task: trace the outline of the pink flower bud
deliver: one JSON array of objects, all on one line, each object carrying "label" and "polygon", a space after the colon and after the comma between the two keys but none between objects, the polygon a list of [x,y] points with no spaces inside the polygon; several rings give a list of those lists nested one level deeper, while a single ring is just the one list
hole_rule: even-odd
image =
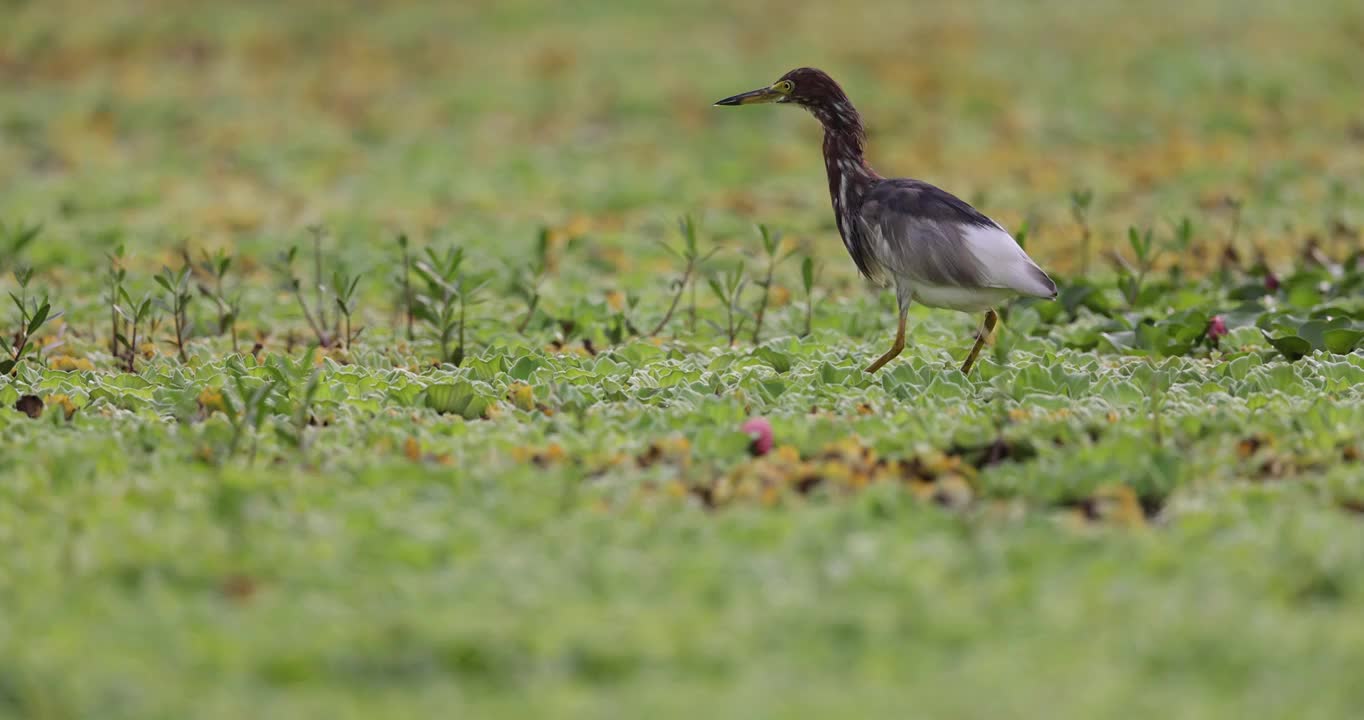
[{"label": "pink flower bud", "polygon": [[1222,337],[1228,335],[1228,330],[1224,318],[1220,315],[1216,315],[1211,318],[1206,333],[1209,340],[1215,343]]},{"label": "pink flower bud", "polygon": [[749,449],[754,456],[761,456],[770,452],[774,444],[772,428],[768,420],[762,417],[753,417],[744,422],[740,430],[751,438]]},{"label": "pink flower bud", "polygon": [[1280,287],[1280,281],[1276,274],[1272,271],[1267,271],[1264,280],[1264,285],[1267,291],[1272,293],[1278,291]]}]

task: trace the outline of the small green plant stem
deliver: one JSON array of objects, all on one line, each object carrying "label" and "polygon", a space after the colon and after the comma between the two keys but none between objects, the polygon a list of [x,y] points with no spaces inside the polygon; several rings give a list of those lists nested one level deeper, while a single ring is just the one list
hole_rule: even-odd
[{"label": "small green plant stem", "polygon": [[762,292],[759,304],[754,320],[754,326],[752,340],[755,345],[759,344],[761,332],[766,311],[769,301],[770,289],[774,274],[775,266],[775,261],[771,261],[768,265],[765,277],[762,283]]},{"label": "small green plant stem", "polygon": [[678,283],[668,308],[664,315],[648,334],[651,337],[659,334],[671,320],[690,281],[695,267],[695,258],[690,258]]}]

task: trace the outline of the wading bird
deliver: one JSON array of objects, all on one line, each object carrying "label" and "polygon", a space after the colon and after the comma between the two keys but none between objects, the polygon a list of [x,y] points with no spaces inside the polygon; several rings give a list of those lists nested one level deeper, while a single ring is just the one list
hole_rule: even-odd
[{"label": "wading bird", "polygon": [[970,312],[985,311],[984,325],[960,370],[968,374],[998,319],[994,307],[1017,295],[1055,299],[1056,286],[1001,226],[955,196],[928,183],[912,179],[886,179],[877,174],[864,160],[865,132],[861,117],[839,85],[827,74],[814,68],[797,68],[769,86],[720,100],[715,105],[732,106],[765,103],[793,104],[807,109],[824,127],[823,151],[836,223],[845,246],[862,275],[882,285],[894,280],[898,306],[898,330],[892,347],[865,370],[874,373],[904,349],[907,310],[913,300],[930,307]]}]

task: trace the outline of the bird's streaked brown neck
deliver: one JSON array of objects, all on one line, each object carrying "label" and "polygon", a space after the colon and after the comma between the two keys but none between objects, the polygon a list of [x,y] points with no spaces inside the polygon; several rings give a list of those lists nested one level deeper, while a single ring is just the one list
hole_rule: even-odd
[{"label": "bird's streaked brown neck", "polygon": [[833,208],[840,233],[846,240],[853,229],[853,218],[862,196],[879,176],[866,162],[864,156],[866,135],[860,116],[849,100],[844,96],[830,99],[807,108],[824,126],[823,150]]},{"label": "bird's streaked brown neck", "polygon": [[859,118],[854,115],[849,123],[824,124],[824,133],[823,151],[827,166],[831,173],[836,169],[857,175],[869,180],[879,177],[865,161],[865,134]]}]

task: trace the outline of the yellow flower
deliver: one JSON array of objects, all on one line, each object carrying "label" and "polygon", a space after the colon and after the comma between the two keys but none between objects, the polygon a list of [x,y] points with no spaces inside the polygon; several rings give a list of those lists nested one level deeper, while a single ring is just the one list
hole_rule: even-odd
[{"label": "yellow flower", "polygon": [[936,490],[936,485],[931,482],[919,479],[915,479],[909,484],[909,488],[912,495],[917,499],[923,501],[927,501],[931,500]]},{"label": "yellow flower", "polygon": [[777,308],[785,306],[790,302],[791,294],[789,290],[783,286],[779,285],[773,285],[770,290],[770,303],[772,307]]},{"label": "yellow flower", "polygon": [[825,461],[819,466],[817,474],[827,479],[832,484],[846,486],[851,476],[851,472],[847,464],[837,461]]},{"label": "yellow flower", "polygon": [[88,359],[84,358],[77,358],[67,355],[60,355],[50,358],[50,367],[55,370],[66,372],[77,371],[94,371],[94,364]]},{"label": "yellow flower", "polygon": [[931,499],[940,504],[953,509],[962,509],[971,503],[973,496],[973,491],[968,481],[960,475],[954,474],[949,474],[939,478],[935,484]]},{"label": "yellow flower", "polygon": [[1130,486],[1114,484],[1097,488],[1090,501],[1091,513],[1097,518],[1119,526],[1132,528],[1145,526],[1145,515],[1137,495]]},{"label": "yellow flower", "polygon": [[662,439],[659,443],[660,448],[663,452],[664,456],[673,460],[678,460],[686,458],[690,453],[690,442],[686,437],[679,435],[674,435]]},{"label": "yellow flower", "polygon": [[759,495],[759,499],[762,504],[769,507],[777,505],[781,498],[780,490],[774,486],[767,486],[762,488]]},{"label": "yellow flower", "polygon": [[66,394],[55,394],[47,397],[46,403],[47,407],[60,406],[62,409],[66,420],[70,420],[73,416],[78,408]]},{"label": "yellow flower", "polygon": [[961,457],[954,455],[947,455],[939,451],[933,450],[926,454],[923,460],[924,467],[935,476],[962,471]]},{"label": "yellow flower", "polygon": [[508,398],[517,408],[527,411],[533,410],[535,406],[535,402],[533,389],[530,385],[520,382],[516,382],[511,385],[508,394]]},{"label": "yellow flower", "polygon": [[563,461],[567,456],[566,452],[562,446],[556,443],[551,443],[545,450],[535,456],[533,460],[536,464],[543,465],[556,464]]},{"label": "yellow flower", "polygon": [[226,406],[221,392],[211,387],[205,387],[198,396],[198,402],[200,406],[206,413],[210,414],[215,411],[226,412]]}]

